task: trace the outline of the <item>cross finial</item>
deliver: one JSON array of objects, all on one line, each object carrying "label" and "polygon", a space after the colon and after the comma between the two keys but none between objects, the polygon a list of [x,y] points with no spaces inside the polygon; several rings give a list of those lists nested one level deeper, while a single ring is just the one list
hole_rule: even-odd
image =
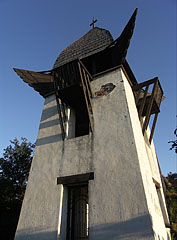
[{"label": "cross finial", "polygon": [[93,30],[95,27],[95,23],[99,20],[95,19],[95,21],[93,16],[92,24],[91,22],[90,26],[93,26]]}]

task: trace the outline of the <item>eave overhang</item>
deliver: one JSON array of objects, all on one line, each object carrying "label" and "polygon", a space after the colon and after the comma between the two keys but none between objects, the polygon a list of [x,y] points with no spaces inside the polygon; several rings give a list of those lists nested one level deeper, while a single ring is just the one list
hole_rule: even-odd
[{"label": "eave overhang", "polygon": [[41,72],[37,72],[21,69],[14,68],[14,70],[23,80],[25,82],[36,91],[40,93],[40,95],[44,97],[44,98],[50,93],[54,91],[53,83],[51,75],[51,72],[52,70]]}]

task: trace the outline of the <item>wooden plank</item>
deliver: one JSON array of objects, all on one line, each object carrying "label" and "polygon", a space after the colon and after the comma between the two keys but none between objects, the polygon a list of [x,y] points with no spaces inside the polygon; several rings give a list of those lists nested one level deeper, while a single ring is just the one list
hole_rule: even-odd
[{"label": "wooden plank", "polygon": [[62,88],[62,83],[61,79],[62,79],[60,74],[59,69],[55,70],[57,71],[57,75],[56,78],[57,76],[56,81],[59,89],[58,90]]},{"label": "wooden plank", "polygon": [[65,130],[64,129],[62,117],[60,105],[58,97],[56,95],[57,108],[59,116],[60,126],[61,126],[62,138],[64,141],[65,137]]},{"label": "wooden plank", "polygon": [[64,121],[65,123],[67,120],[66,111],[65,113],[66,110],[65,105],[61,100],[62,109]]},{"label": "wooden plank", "polygon": [[89,90],[88,83],[86,77],[85,69],[83,69],[84,77],[86,85],[86,87],[88,95],[89,102],[91,107],[91,111],[93,114],[93,109],[92,111],[93,108],[91,98],[91,94]]},{"label": "wooden plank", "polygon": [[88,83],[89,89],[91,94],[91,98],[93,98],[94,95],[91,87],[91,82],[88,74],[86,72],[86,79]]},{"label": "wooden plank", "polygon": [[87,109],[90,122],[90,126],[92,132],[93,130],[93,126],[92,117],[91,117],[88,103],[87,98],[86,90],[83,79],[81,68],[80,62],[78,62],[78,64],[80,75],[82,85],[85,99],[86,103],[86,105]]},{"label": "wooden plank", "polygon": [[154,118],[152,127],[150,137],[149,139],[150,145],[153,137],[153,136],[155,128],[155,126],[157,121],[158,113],[156,113]]},{"label": "wooden plank", "polygon": [[88,182],[89,180],[93,180],[94,178],[94,172],[89,172],[89,173],[74,175],[66,176],[62,177],[58,177],[57,180],[57,184],[60,184],[67,185],[81,183]]},{"label": "wooden plank", "polygon": [[78,60],[81,65],[85,71],[86,72],[85,76],[86,74],[86,78],[85,78],[88,84],[91,95],[92,98],[94,94],[93,94],[90,83],[92,81],[90,80],[94,80],[93,79],[91,75],[85,66],[82,62],[81,60]]},{"label": "wooden plank", "polygon": [[67,81],[69,87],[71,84],[71,76],[70,63],[66,64],[65,68],[67,76]]},{"label": "wooden plank", "polygon": [[92,76],[91,75],[85,66],[79,58],[78,60],[79,62],[85,70],[89,76],[92,81]]},{"label": "wooden plank", "polygon": [[46,82],[51,82],[50,79],[50,75],[48,74],[41,73],[27,70],[19,69],[14,68],[14,70],[26,83],[26,81],[28,82],[29,81],[34,83],[35,81],[35,83]]},{"label": "wooden plank", "polygon": [[161,187],[159,182],[157,181],[152,177],[152,179],[157,189],[160,189]]},{"label": "wooden plank", "polygon": [[154,99],[154,94],[156,90],[158,83],[158,81],[156,81],[154,85],[152,93],[150,99],[146,114],[145,120],[143,126],[143,130],[142,128],[143,133],[144,135],[144,133],[147,128],[149,121],[151,113],[152,106]]},{"label": "wooden plank", "polygon": [[142,92],[141,87],[138,92],[137,97],[135,94],[135,102],[137,106],[140,96],[141,92]]},{"label": "wooden plank", "polygon": [[61,74],[62,78],[62,84],[63,88],[67,87],[65,79],[65,75],[64,72],[63,67],[60,67]]},{"label": "wooden plank", "polygon": [[147,85],[145,90],[141,105],[140,104],[139,114],[138,112],[139,117],[139,119],[142,115],[144,108],[146,100],[148,90],[149,86],[150,85]]},{"label": "wooden plank", "polygon": [[57,84],[55,78],[55,73],[53,70],[52,75],[53,81],[54,83],[54,87],[56,99],[57,107],[59,118],[60,125],[62,134],[62,138],[64,141],[65,137],[65,131],[64,129],[62,117],[60,105],[58,96],[57,92],[58,94],[57,88]]},{"label": "wooden plank", "polygon": [[159,79],[157,77],[152,79],[141,83],[133,86],[133,90],[135,90],[135,91],[148,85],[150,85],[154,83]]}]

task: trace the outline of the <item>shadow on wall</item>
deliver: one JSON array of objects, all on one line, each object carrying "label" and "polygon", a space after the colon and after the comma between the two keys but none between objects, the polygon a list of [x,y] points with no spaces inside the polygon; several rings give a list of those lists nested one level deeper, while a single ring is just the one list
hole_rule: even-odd
[{"label": "shadow on wall", "polygon": [[[57,113],[58,115],[57,111],[56,106],[51,106],[53,107],[49,107],[43,110],[43,112],[39,129],[45,129],[59,125],[58,126],[58,131],[60,131],[59,119],[58,118],[46,121],[46,120],[52,118],[50,117],[58,116]],[[40,138],[38,138],[36,142],[36,146],[39,146],[52,143],[58,142],[62,140],[62,135],[60,134],[57,134],[53,135]],[[50,135],[50,130],[48,132]]]},{"label": "shadow on wall", "polygon": [[[118,223],[114,223],[104,224],[98,225],[89,229],[89,238],[93,240],[114,240],[123,239],[121,240],[138,239],[144,240],[150,239],[148,240],[153,239],[154,234],[151,225],[150,221],[150,216],[149,214],[145,214],[145,215],[133,218],[127,221]],[[57,238],[57,231],[49,232],[42,232],[45,228],[40,227],[42,228],[37,228],[32,230],[30,229],[26,229],[19,231],[15,239],[16,240],[35,240],[39,239],[46,240],[56,240]]]},{"label": "shadow on wall", "polygon": [[56,240],[57,238],[57,231],[49,232],[42,232],[46,230],[47,229],[43,227],[39,228],[41,227],[37,228],[33,228],[33,230],[29,229],[20,230],[17,232],[14,240],[40,240],[38,239],[43,240]]},{"label": "shadow on wall", "polygon": [[42,145],[49,144],[61,141],[62,139],[62,135],[61,134],[57,134],[55,135],[54,135],[42,138],[37,139],[36,144],[36,146],[41,146]]},{"label": "shadow on wall", "polygon": [[94,227],[91,227],[89,231],[89,235],[91,239],[98,240],[114,240],[123,239],[121,240],[130,239],[154,239],[153,236],[154,235],[153,230],[151,224],[151,218],[149,214],[144,214],[146,215],[136,217],[126,221],[117,223],[102,224]]},{"label": "shadow on wall", "polygon": [[53,119],[55,120],[51,120],[46,122],[41,122],[40,127],[40,129],[42,129],[55,126],[58,125],[59,125],[59,119]]},{"label": "shadow on wall", "polygon": [[56,106],[51,106],[53,107],[49,107],[43,110],[42,117],[41,118],[41,122],[47,120],[47,119],[52,117],[58,114]]}]

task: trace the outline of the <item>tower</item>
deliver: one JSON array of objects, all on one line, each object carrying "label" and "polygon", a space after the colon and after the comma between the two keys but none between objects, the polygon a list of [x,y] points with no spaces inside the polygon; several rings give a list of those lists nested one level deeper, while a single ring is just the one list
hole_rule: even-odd
[{"label": "tower", "polygon": [[[163,91],[157,77],[139,84],[125,58],[133,32],[137,11],[136,9],[128,23],[119,37],[114,41],[109,31],[95,27],[64,50],[57,59],[52,70],[41,72],[34,72],[26,70],[14,69],[21,78],[42,95],[45,99],[34,156],[15,238],[17,240],[35,239],[48,240],[75,240],[80,239],[97,240],[120,239],[170,239],[168,214],[166,207],[160,171],[152,138],[163,95]],[[154,117],[151,130],[149,126],[149,119]]]}]

